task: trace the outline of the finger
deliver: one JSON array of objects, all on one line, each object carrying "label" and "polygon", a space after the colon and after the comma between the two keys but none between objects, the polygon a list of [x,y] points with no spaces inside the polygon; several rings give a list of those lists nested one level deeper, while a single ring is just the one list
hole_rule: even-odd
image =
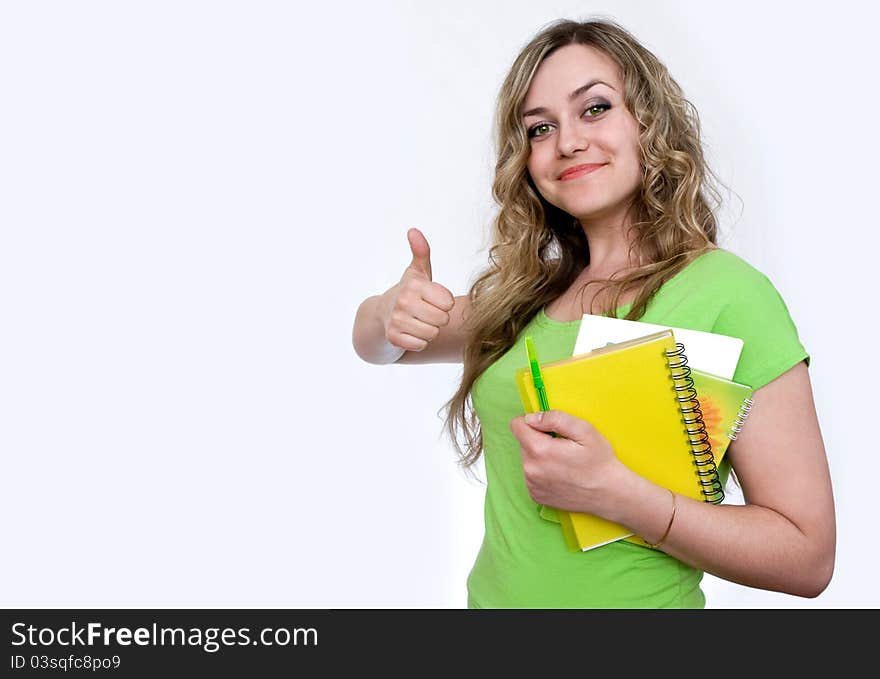
[{"label": "finger", "polygon": [[530,427],[541,432],[553,432],[568,439],[577,440],[582,440],[591,424],[564,411],[551,409],[547,411],[527,414],[524,418],[525,423]]},{"label": "finger", "polygon": [[[412,335],[414,337],[427,341],[432,341],[439,333],[439,325],[434,323],[426,322],[416,317],[410,316],[397,319],[390,330],[400,333]],[[424,312],[419,312],[420,315],[425,315]],[[438,310],[434,310],[438,313],[443,314]]]},{"label": "finger", "polygon": [[432,280],[432,274],[430,258],[430,247],[426,239],[419,229],[415,228],[411,228],[407,233],[409,243],[412,254],[411,268],[422,273],[430,280]]},{"label": "finger", "polygon": [[453,309],[455,302],[453,294],[445,287],[437,283],[433,283],[421,291],[422,299],[438,309],[448,313]]},{"label": "finger", "polygon": [[549,437],[543,432],[537,431],[525,423],[525,419],[522,415],[510,420],[510,429],[521,445],[521,454],[530,454],[537,451],[545,445],[545,439]]},{"label": "finger", "polygon": [[[407,321],[415,320],[438,328],[448,324],[450,314],[424,298],[433,295],[432,299],[436,299],[437,295],[423,288],[417,287],[405,291],[398,300],[397,304],[392,314],[391,321],[401,325],[401,330],[408,331]],[[420,328],[417,323],[411,328]],[[424,285],[431,285],[429,282]]]},{"label": "finger", "polygon": [[406,333],[394,331],[389,333],[388,338],[392,345],[406,350],[416,352],[424,350],[428,346],[429,341],[422,339]]}]

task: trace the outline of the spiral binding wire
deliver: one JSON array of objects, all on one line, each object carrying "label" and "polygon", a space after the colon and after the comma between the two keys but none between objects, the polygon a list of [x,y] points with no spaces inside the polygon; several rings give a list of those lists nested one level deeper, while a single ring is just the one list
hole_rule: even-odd
[{"label": "spiral binding wire", "polygon": [[753,406],[753,399],[745,398],[735,419],[727,435],[732,440],[736,440],[743,427],[745,421]]},{"label": "spiral binding wire", "polygon": [[676,342],[676,350],[666,352],[673,379],[676,398],[679,402],[690,444],[698,479],[705,501],[720,504],[724,499],[724,492],[715,463],[710,441],[703,418],[690,368],[687,364],[684,345]]}]

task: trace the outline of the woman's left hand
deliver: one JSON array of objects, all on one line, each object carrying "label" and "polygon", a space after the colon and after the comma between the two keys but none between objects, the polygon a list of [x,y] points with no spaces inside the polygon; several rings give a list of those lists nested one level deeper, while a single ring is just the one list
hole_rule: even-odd
[{"label": "woman's left hand", "polygon": [[[603,515],[603,502],[608,499],[610,489],[620,482],[621,472],[629,471],[617,458],[610,443],[592,424],[563,411],[549,410],[514,418],[510,423],[511,430],[520,443],[525,480],[531,497],[535,502],[561,509]],[[558,436],[554,437],[549,433],[554,431]]]}]

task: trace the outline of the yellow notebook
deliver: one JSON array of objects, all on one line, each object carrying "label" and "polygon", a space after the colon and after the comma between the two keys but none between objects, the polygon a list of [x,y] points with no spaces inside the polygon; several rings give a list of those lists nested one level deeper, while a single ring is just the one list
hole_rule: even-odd
[{"label": "yellow notebook", "polygon": [[[612,345],[559,361],[540,365],[549,408],[564,411],[590,422],[611,444],[617,456],[626,466],[652,481],[681,494],[701,500],[711,497],[713,502],[723,501],[723,492],[691,378],[683,345],[676,343],[671,329]],[[633,535],[626,527],[593,515],[556,509],[564,535],[570,549],[586,551]],[[516,384],[526,413],[540,411],[538,396],[529,367],[515,372]]]}]

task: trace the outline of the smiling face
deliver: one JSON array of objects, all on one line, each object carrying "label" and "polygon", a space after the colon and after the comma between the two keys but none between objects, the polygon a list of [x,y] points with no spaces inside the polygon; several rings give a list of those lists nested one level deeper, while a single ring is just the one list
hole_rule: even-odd
[{"label": "smiling face", "polygon": [[[578,218],[582,225],[622,221],[633,198],[640,188],[643,174],[638,139],[638,123],[624,105],[622,81],[617,64],[604,53],[592,47],[576,44],[559,48],[543,60],[535,74],[523,104],[523,121],[528,131],[530,150],[528,170],[539,192],[551,204]],[[587,164],[587,171],[564,176],[565,170]]]}]

